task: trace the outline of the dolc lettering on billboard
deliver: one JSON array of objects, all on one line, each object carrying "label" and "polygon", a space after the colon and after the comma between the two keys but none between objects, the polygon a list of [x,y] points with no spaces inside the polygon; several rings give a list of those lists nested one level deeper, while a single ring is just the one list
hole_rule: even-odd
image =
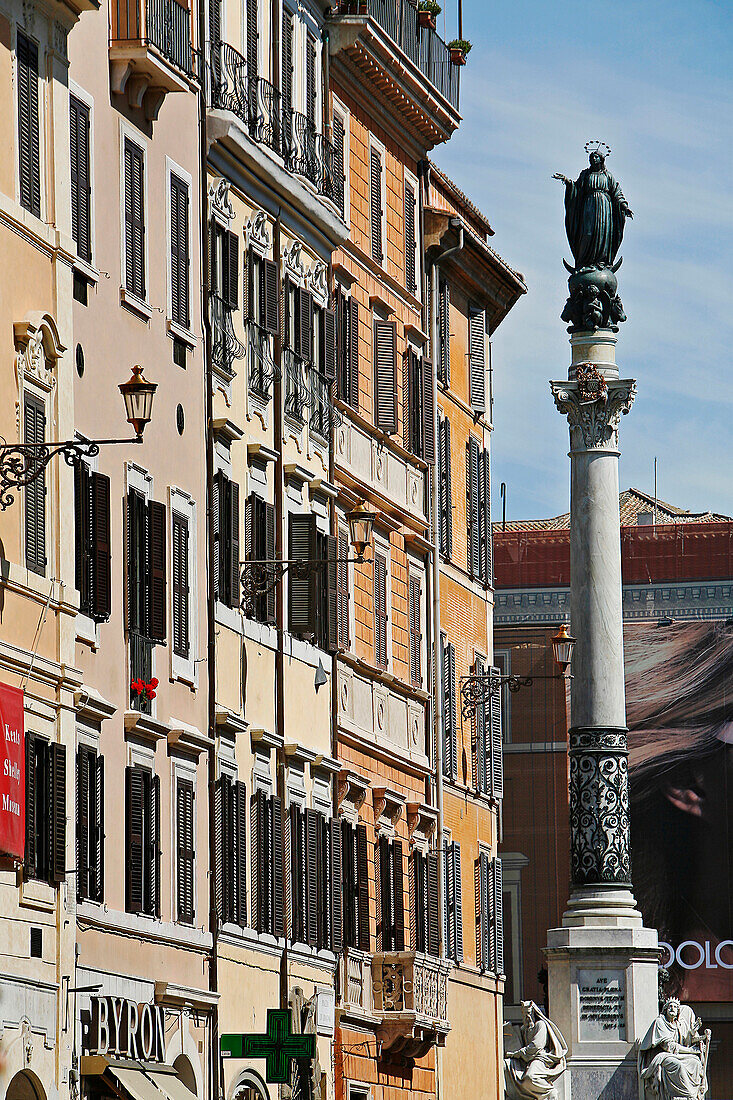
[{"label": "dolc lettering on billboard", "polygon": [[23,860],[25,843],[25,781],[24,706],[22,690],[0,683],[0,852]]}]

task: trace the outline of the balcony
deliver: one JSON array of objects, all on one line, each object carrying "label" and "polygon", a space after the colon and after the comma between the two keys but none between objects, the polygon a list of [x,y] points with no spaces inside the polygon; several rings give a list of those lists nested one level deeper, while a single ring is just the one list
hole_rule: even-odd
[{"label": "balcony", "polygon": [[246,348],[237,337],[234,330],[231,310],[220,294],[210,293],[210,310],[212,330],[212,361],[215,373],[226,386],[231,381],[235,374],[234,361],[245,358]]},{"label": "balcony", "polygon": [[271,334],[258,326],[255,322],[249,321],[249,387],[262,401],[269,402],[272,384],[280,379],[280,372],[273,359],[271,345]]},{"label": "balcony", "polygon": [[447,140],[459,124],[459,66],[451,63],[448,47],[433,29],[420,26],[415,0],[340,0],[332,12],[330,23],[330,54],[356,70],[361,79],[394,110],[404,124],[416,130],[428,149]]},{"label": "balcony", "polygon": [[407,1059],[421,1058],[433,1045],[443,1046],[450,1028],[447,1007],[448,976],[451,963],[408,950],[375,954],[372,959],[372,982],[373,1012],[379,1018],[378,1037],[391,1054]]},{"label": "balcony", "polygon": [[175,0],[112,0],[110,54],[113,92],[126,96],[131,107],[143,109],[147,119],[156,120],[165,95],[169,92],[189,90],[193,71],[193,60],[191,44],[191,14],[189,8]]}]

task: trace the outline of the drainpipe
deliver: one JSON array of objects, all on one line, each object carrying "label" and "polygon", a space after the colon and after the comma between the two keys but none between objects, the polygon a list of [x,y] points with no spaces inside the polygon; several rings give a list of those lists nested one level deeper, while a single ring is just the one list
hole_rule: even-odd
[{"label": "drainpipe", "polygon": [[[207,171],[206,37],[204,4],[198,4],[198,39],[201,70],[198,100],[199,107],[200,175],[200,263],[201,269],[205,396],[205,454],[207,545],[207,668],[209,745],[208,754],[209,844],[209,921],[212,943],[209,965],[209,988],[212,993],[218,992],[218,918],[216,868],[216,829],[215,792],[217,756],[216,751],[216,681],[215,580],[213,566],[215,554],[213,511],[214,460],[213,414],[212,339],[210,312],[209,256],[210,252],[209,235]],[[218,1007],[215,1003],[210,1010],[210,1094],[213,1100],[218,1100],[221,1094]]]}]

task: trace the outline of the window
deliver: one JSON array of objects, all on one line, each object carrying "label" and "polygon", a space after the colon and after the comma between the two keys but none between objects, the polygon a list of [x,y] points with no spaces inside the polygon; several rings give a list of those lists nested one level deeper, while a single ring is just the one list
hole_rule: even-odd
[{"label": "window", "polygon": [[438,450],[439,478],[439,531],[440,551],[445,557],[450,558],[452,554],[452,505],[451,450],[451,433],[450,422],[447,417],[443,417],[439,422]]},{"label": "window", "polygon": [[259,933],[268,933],[278,938],[284,936],[284,923],[282,817],[282,801],[276,796],[269,796],[262,790],[258,790],[250,802],[251,828],[251,926]]},{"label": "window", "polygon": [[239,485],[231,481],[222,471],[218,471],[214,478],[213,518],[214,524],[214,577],[216,596],[221,602],[230,607],[238,607],[240,603],[240,591],[239,568],[240,557],[239,546]]},{"label": "window", "polygon": [[378,951],[404,951],[404,896],[402,843],[398,840],[380,836],[377,842],[377,868],[378,890],[377,894],[379,901],[377,931]]},{"label": "window", "polygon": [[176,906],[177,920],[182,923],[193,924],[195,919],[194,902],[194,838],[195,834],[194,817],[194,785],[191,779],[178,778],[176,785]]},{"label": "window", "polygon": [[186,330],[190,324],[189,299],[189,186],[175,175],[170,174],[170,269],[171,291],[171,319]]},{"label": "window", "polygon": [[442,678],[443,730],[443,774],[448,778],[456,781],[458,777],[458,741],[455,662],[455,650],[453,644],[446,641],[445,635],[441,633]]},{"label": "window", "polygon": [[145,768],[136,765],[127,767],[125,773],[126,806],[126,911],[160,917],[160,778]]},{"label": "window", "polygon": [[246,873],[246,819],[247,815],[246,788],[244,783],[224,775],[217,780],[215,788],[216,842],[216,878],[218,915],[222,923],[234,923],[247,926]]},{"label": "window", "polygon": [[417,186],[414,178],[406,174],[404,189],[404,238],[405,260],[405,286],[408,293],[419,295],[419,261],[417,219]]},{"label": "window", "polygon": [[18,30],[17,37],[18,130],[19,154],[19,186],[20,204],[36,217],[40,217],[40,132],[39,109],[39,63],[38,46]]},{"label": "window", "polygon": [[145,165],[143,150],[131,140],[125,136],[124,141],[124,195],[125,251],[125,289],[143,301],[146,296],[145,273],[145,183],[144,179]]},{"label": "window", "polygon": [[[273,561],[275,556],[275,519],[274,506],[266,502],[255,493],[251,493],[245,503],[245,560],[266,560]],[[258,573],[262,579],[268,579],[272,586],[269,591],[254,597],[252,604],[247,608],[247,612],[254,619],[271,625],[275,625],[275,591],[273,571],[271,567],[260,567]]]},{"label": "window", "polygon": [[419,952],[439,956],[438,905],[438,852],[425,852],[415,849],[412,854],[410,864],[411,924],[411,939],[414,949]]},{"label": "window", "polygon": [[413,686],[420,688],[422,684],[422,605],[421,576],[410,571],[408,584],[410,663],[410,678]]},{"label": "window", "polygon": [[387,434],[396,433],[398,429],[396,355],[396,322],[375,319],[373,325],[374,380],[375,392],[374,398],[375,426]]},{"label": "window", "polygon": [[337,362],[336,377],[338,398],[358,411],[359,403],[359,348],[358,344],[359,332],[359,304],[353,296],[346,296],[339,288],[336,293],[336,324],[337,328],[336,345]]},{"label": "window", "polygon": [[386,555],[375,550],[373,572],[374,582],[374,651],[375,661],[378,666],[384,669],[388,668],[387,618],[387,560]]},{"label": "window", "polygon": [[346,820],[341,820],[342,838],[342,882],[343,904],[343,933],[345,946],[370,952],[369,893],[368,849],[366,826],[361,823],[355,825]]},{"label": "window", "polygon": [[247,319],[252,321],[267,332],[277,334],[280,329],[279,302],[279,274],[278,265],[272,260],[258,256],[251,247],[247,254],[247,291],[246,295],[247,311]]},{"label": "window", "polygon": [[91,172],[90,149],[90,108],[74,96],[70,94],[70,150],[72,235],[76,244],[78,256],[89,264],[92,260],[91,243]]},{"label": "window", "polygon": [[154,642],[164,643],[166,639],[166,516],[164,504],[151,500],[146,500],[142,492],[134,488],[128,490],[127,513],[127,573],[128,595],[128,631],[141,635]]},{"label": "window", "polygon": [[321,813],[311,808],[303,810],[296,804],[291,804],[288,815],[290,862],[290,936],[293,941],[307,943],[318,950],[327,949],[339,954],[343,947],[342,868],[342,833],[340,821],[330,821]]},{"label": "window", "polygon": [[293,284],[287,277],[284,282],[284,293],[285,315],[283,319],[283,345],[285,349],[286,381],[285,412],[302,427],[305,419],[304,411],[308,401],[304,370],[304,365],[314,362],[314,316],[313,297],[311,293]]},{"label": "window", "polygon": [[29,730],[25,736],[25,792],[26,800],[25,877],[39,879],[53,885],[64,881],[66,873],[66,753],[65,746],[47,741]]},{"label": "window", "polygon": [[190,647],[189,632],[189,528],[187,519],[175,510],[172,514],[172,617],[173,653],[188,660]]},{"label": "window", "polygon": [[238,285],[239,279],[238,238],[236,234],[222,227],[213,220],[210,227],[210,283],[212,292],[228,310],[238,310]]},{"label": "window", "polygon": [[75,585],[80,594],[80,611],[98,622],[105,621],[109,618],[111,611],[110,480],[107,476],[90,470],[86,463],[80,462],[74,465],[75,515]]},{"label": "window", "polygon": [[383,151],[373,143],[370,147],[370,216],[371,238],[371,256],[374,262],[381,265],[383,261],[383,227],[384,213],[383,190]]},{"label": "window", "polygon": [[433,383],[432,365],[427,358],[419,357],[412,348],[408,348],[403,357],[403,395],[404,413],[403,417],[404,443],[407,450],[429,463],[435,463],[435,397]]},{"label": "window", "polygon": [[437,372],[439,381],[446,386],[450,386],[450,292],[448,284],[442,278],[439,283],[438,335],[438,353]]},{"label": "window", "polygon": [[314,328],[314,355],[310,375],[311,394],[310,398],[311,414],[309,422],[310,430],[325,440],[330,436],[331,424],[331,388],[336,376],[336,312],[316,305],[313,316]]},{"label": "window", "polygon": [[469,305],[469,371],[470,375],[469,388],[470,403],[475,413],[483,413],[486,409],[485,351],[485,330],[486,320],[484,311],[473,305]]},{"label": "window", "polygon": [[[45,469],[41,468],[37,477],[26,485],[24,495],[25,564],[27,569],[42,576],[46,574],[46,478]],[[24,400],[24,444],[37,445],[45,443],[45,427],[46,419],[44,402],[41,398],[28,392]]]},{"label": "window", "polygon": [[103,902],[104,880],[104,760],[94,749],[82,744],[77,750],[76,773],[76,843],[77,899]]},{"label": "window", "polygon": [[344,651],[348,651],[350,643],[350,619],[349,608],[350,604],[349,585],[349,566],[347,560],[349,553],[349,535],[345,528],[339,526],[338,533],[337,594],[338,635],[338,649]]},{"label": "window", "polygon": [[493,547],[491,527],[490,474],[490,464],[489,451],[480,447],[478,440],[471,436],[466,445],[466,490],[467,522],[467,566],[469,574],[487,587],[491,585],[493,566]]},{"label": "window", "polygon": [[288,557],[306,562],[319,562],[319,568],[309,570],[305,576],[299,576],[292,569],[288,575],[289,627],[290,632],[310,639],[323,648],[334,652],[338,646],[338,580],[337,541],[335,537],[323,534],[316,529],[316,515],[291,513],[289,517],[289,544]]},{"label": "window", "polygon": [[455,842],[444,841],[444,880],[445,916],[445,948],[446,956],[458,962],[463,962],[462,898],[461,887],[461,860],[460,845]]},{"label": "window", "polygon": [[490,971],[500,976],[504,971],[504,939],[503,916],[502,875],[501,859],[496,858],[492,860],[485,851],[481,851],[476,866],[476,929],[477,961],[482,971]]}]

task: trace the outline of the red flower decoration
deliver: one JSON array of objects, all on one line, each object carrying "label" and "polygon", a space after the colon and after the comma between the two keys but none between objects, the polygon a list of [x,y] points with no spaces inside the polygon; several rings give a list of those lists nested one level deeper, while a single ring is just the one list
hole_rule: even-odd
[{"label": "red flower decoration", "polygon": [[152,678],[148,685],[146,685],[150,688],[157,689],[159,682],[158,678]]},{"label": "red flower decoration", "polygon": [[150,685],[148,685],[147,696],[148,699],[152,701],[156,696],[156,692],[150,688]]},{"label": "red flower decoration", "polygon": [[142,694],[145,690],[146,685],[144,683],[141,679],[137,679],[131,682],[131,690],[137,694],[138,696]]}]

